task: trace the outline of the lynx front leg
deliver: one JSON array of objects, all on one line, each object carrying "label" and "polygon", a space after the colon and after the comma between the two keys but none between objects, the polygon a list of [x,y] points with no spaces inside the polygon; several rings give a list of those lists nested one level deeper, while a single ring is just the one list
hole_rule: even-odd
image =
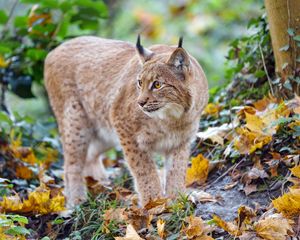
[{"label": "lynx front leg", "polygon": [[165,168],[165,192],[167,196],[172,197],[176,196],[179,192],[185,192],[186,189],[185,184],[186,172],[188,163],[189,155],[190,155],[189,146],[184,146],[182,147],[174,150],[166,157]]},{"label": "lynx front leg", "polygon": [[140,150],[137,146],[137,144],[134,144],[129,141],[123,144],[123,148],[125,155],[127,161],[131,172],[134,178],[136,191],[138,192],[142,207],[146,204],[152,199],[159,198],[163,196],[162,188],[158,173],[156,167],[155,163],[152,159],[150,155],[144,151]]},{"label": "lynx front leg", "polygon": [[86,159],[88,144],[90,140],[91,136],[91,132],[89,122],[81,105],[77,100],[70,100],[67,104],[66,102],[63,121],[63,141],[64,158],[65,192],[67,200],[67,207],[71,208],[78,204],[82,202],[86,199],[86,192],[85,183],[83,177],[83,170]]}]

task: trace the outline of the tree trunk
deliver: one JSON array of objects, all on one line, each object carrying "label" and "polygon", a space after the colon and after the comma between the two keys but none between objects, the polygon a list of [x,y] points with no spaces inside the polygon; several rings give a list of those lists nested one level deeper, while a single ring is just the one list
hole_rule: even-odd
[{"label": "tree trunk", "polygon": [[[282,80],[283,85],[288,80],[288,76],[292,76],[299,75],[300,69],[300,64],[299,60],[300,56],[300,42],[295,41],[293,37],[300,35],[300,0],[265,0],[265,4],[270,28],[270,31],[275,60],[276,66],[276,72]],[[293,89],[293,92],[300,92],[296,82],[291,82],[290,85]]]}]

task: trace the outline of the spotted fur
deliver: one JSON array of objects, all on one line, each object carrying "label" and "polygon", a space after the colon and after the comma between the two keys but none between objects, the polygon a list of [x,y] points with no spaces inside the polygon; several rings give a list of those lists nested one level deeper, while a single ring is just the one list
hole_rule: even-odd
[{"label": "spotted fur", "polygon": [[[93,37],[79,37],[64,43],[48,54],[45,63],[45,82],[51,105],[55,114],[58,124],[64,151],[65,192],[69,208],[85,200],[86,194],[84,176],[89,175],[100,180],[105,178],[105,173],[99,159],[100,154],[117,145],[121,145],[142,204],[146,204],[151,199],[164,196],[173,196],[179,191],[185,191],[185,176],[190,150],[190,145],[194,138],[197,130],[201,112],[207,103],[208,95],[208,88],[205,76],[197,61],[182,48],[182,40],[180,47],[161,45],[156,45],[142,51],[136,51],[136,47],[130,43]],[[162,154],[167,160],[166,164],[165,181],[160,180],[153,158],[154,153]],[[156,90],[151,87],[155,80],[160,82],[155,84],[162,87]]]}]

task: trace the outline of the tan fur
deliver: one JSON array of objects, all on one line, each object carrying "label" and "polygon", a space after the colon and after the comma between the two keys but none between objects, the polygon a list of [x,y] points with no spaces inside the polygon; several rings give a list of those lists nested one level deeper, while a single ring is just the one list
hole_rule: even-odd
[{"label": "tan fur", "polygon": [[[156,45],[149,48],[153,54],[143,63],[133,44],[120,41],[110,40],[93,37],[79,37],[64,43],[48,54],[45,63],[45,81],[51,104],[57,120],[64,150],[65,192],[69,208],[85,200],[86,194],[84,176],[89,174],[100,180],[106,177],[99,159],[99,155],[114,146],[121,145],[130,170],[134,178],[136,189],[139,194],[141,203],[145,204],[151,199],[167,195],[172,197],[179,191],[185,191],[185,175],[190,152],[190,145],[196,135],[201,112],[207,103],[208,95],[208,88],[205,76],[197,61],[182,49],[163,45]],[[153,158],[153,153],[159,153],[166,157],[165,186],[160,181]],[[155,79],[164,83],[163,88],[154,90],[149,88]],[[186,65],[179,67],[181,57],[184,57]],[[142,84],[140,88],[137,83],[138,79]],[[142,108],[138,103],[146,103]],[[158,107],[158,111],[148,112]],[[99,169],[97,178],[95,168]]]}]

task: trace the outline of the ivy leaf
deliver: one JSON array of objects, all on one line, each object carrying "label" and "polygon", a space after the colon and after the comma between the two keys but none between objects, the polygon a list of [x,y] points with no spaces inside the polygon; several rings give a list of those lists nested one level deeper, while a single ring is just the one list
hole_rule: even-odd
[{"label": "ivy leaf", "polygon": [[24,235],[30,234],[30,231],[24,227],[18,226],[14,226],[4,232],[7,234],[15,236],[21,235],[25,236]]},{"label": "ivy leaf", "polygon": [[293,38],[295,41],[296,41],[300,42],[300,35],[298,35]]},{"label": "ivy leaf", "polygon": [[288,28],[287,33],[288,31],[289,36],[294,36],[295,34],[295,30],[291,28]]},{"label": "ivy leaf", "polygon": [[7,22],[8,18],[8,17],[4,10],[0,10],[0,24],[5,24]]}]

